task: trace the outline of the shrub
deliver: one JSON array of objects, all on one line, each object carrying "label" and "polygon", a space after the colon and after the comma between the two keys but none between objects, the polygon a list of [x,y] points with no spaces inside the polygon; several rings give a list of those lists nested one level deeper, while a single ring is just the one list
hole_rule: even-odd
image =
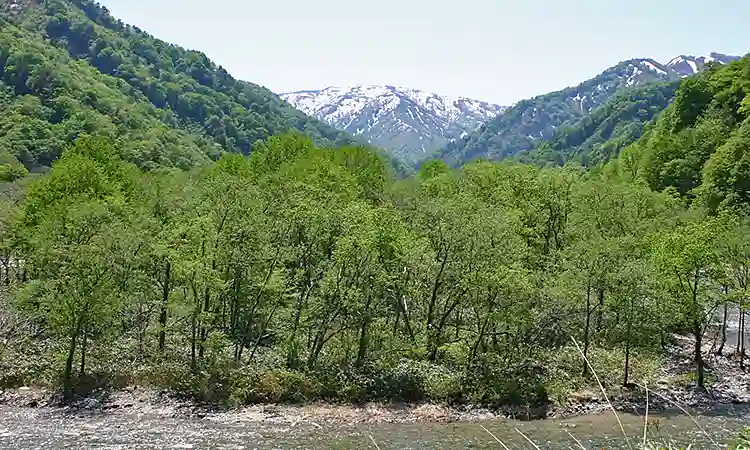
[{"label": "shrub", "polygon": [[314,379],[303,373],[281,369],[275,369],[267,371],[257,372],[244,371],[238,374],[232,382],[230,399],[233,404],[271,403],[302,403],[316,399],[319,395],[319,385]]}]

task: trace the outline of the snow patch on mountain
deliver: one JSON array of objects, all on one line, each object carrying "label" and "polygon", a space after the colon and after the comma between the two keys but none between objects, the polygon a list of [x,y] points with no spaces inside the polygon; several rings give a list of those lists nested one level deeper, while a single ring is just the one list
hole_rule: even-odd
[{"label": "snow patch on mountain", "polygon": [[[503,108],[496,105],[467,98],[446,96],[403,87],[375,85],[357,85],[348,87],[328,87],[322,90],[314,90],[302,91],[281,94],[282,98],[309,115],[319,116],[332,123],[336,122],[340,117],[350,117],[358,114],[374,103],[379,104],[379,116],[397,108],[405,101],[411,102],[423,109],[449,122],[455,122],[465,115],[470,114],[490,118],[498,114]],[[410,108],[407,112],[413,117],[414,111]]]},{"label": "snow patch on mountain", "polygon": [[715,63],[726,64],[740,58],[737,56],[732,56],[713,52],[706,56],[680,55],[669,61],[665,66],[675,73],[681,78],[685,78],[693,75],[703,70],[706,64],[714,62]]},{"label": "snow patch on mountain", "polygon": [[642,63],[647,69],[657,73],[658,74],[662,75],[666,75],[669,73],[656,65],[655,62],[648,60],[644,60]]},{"label": "snow patch on mountain", "polygon": [[449,142],[469,133],[504,111],[505,107],[469,98],[441,95],[401,86],[381,85],[356,85],[340,87],[330,87],[320,90],[309,90],[286,93],[279,95],[287,102],[309,115],[325,121],[337,128],[366,138],[375,145],[392,150],[394,154],[406,160],[415,160]]}]

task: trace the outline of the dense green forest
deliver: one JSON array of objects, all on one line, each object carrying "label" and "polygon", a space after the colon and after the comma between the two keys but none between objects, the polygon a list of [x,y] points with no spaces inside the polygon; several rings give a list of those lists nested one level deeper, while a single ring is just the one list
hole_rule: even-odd
[{"label": "dense green forest", "polygon": [[[217,163],[188,172],[169,168],[145,172],[119,159],[105,138],[81,138],[54,163],[50,174],[4,191],[0,233],[5,337],[0,357],[2,385],[49,384],[68,393],[97,385],[149,384],[228,404],[274,401],[393,399],[506,404],[537,404],[560,399],[586,383],[591,374],[572,342],[575,338],[608,387],[646,379],[658,368],[658,357],[671,332],[694,333],[699,348],[709,322],[706,312],[720,304],[746,303],[746,268],[750,262],[750,224],[744,216],[713,211],[672,191],[657,192],[612,170],[588,173],[574,168],[538,169],[527,165],[476,163],[455,171],[439,161],[428,163],[413,177],[397,181],[385,160],[362,148],[321,149],[300,135],[286,135],[261,143],[250,156],[225,154]],[[699,385],[705,382],[701,352],[695,352]]]},{"label": "dense green forest", "polygon": [[574,340],[608,388],[654,377],[672,332],[694,336],[696,384],[708,384],[701,347],[713,311],[723,305],[748,307],[750,252],[750,164],[750,58],[708,70],[677,85],[658,85],[622,93],[587,117],[561,113],[576,120],[539,148],[536,163],[578,161],[592,166],[541,167],[513,162],[476,162],[453,169],[440,160],[426,162],[412,176],[399,176],[392,161],[346,137],[290,108],[263,88],[235,80],[201,54],[169,45],[118,21],[92,1],[18,2],[23,8],[5,13],[0,31],[0,302],[0,386],[45,385],[71,396],[95,387],[146,384],[224,404],[310,400],[361,401],[376,399],[514,405],[545,404],[589,384],[592,375]]},{"label": "dense green forest", "polygon": [[[221,151],[249,153],[255,143],[276,134],[296,130],[310,136],[318,144],[351,144],[354,139],[294,109],[265,88],[235,79],[203,54],[163,42],[112,17],[105,8],[90,0],[17,1],[15,9],[0,10],[0,122],[0,158],[19,160],[28,170],[47,168],[77,136],[88,133],[109,136],[121,156],[142,168],[169,167],[189,168],[217,158]],[[3,178],[17,177],[2,169]]]},{"label": "dense green forest", "polygon": [[635,144],[625,149],[615,164],[622,173],[644,180],[653,190],[660,191],[666,190],[704,205],[713,212],[726,209],[746,212],[750,174],[747,169],[750,138],[750,57],[746,57],[725,67],[704,72],[683,82],[677,92],[673,103]]}]

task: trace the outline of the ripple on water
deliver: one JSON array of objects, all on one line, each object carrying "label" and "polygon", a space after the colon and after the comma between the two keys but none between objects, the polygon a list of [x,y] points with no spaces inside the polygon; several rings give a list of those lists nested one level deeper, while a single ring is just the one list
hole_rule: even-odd
[{"label": "ripple on water", "polygon": [[[203,418],[180,418],[122,412],[100,415],[73,415],[47,410],[0,409],[0,448],[27,450],[42,448],[87,450],[98,449],[212,449],[217,448],[234,450],[295,448],[314,449],[352,449],[371,448],[370,435],[383,448],[416,449],[451,449],[455,448],[496,449],[498,444],[477,423],[419,424],[380,424],[349,426],[314,426],[303,421],[280,424],[266,424],[233,418],[231,414]],[[483,422],[485,426],[512,448],[523,447],[527,442],[515,431],[515,427],[537,442],[541,449],[555,449],[576,446],[567,433],[571,432],[588,448],[613,448],[624,447],[616,421],[609,413],[560,421],[516,422]],[[683,445],[705,442],[705,438],[688,417],[681,414],[652,414],[651,418],[659,420],[659,427],[651,430],[652,436],[664,441],[674,437]],[[742,410],[713,412],[700,417],[699,421],[715,440],[723,443],[748,422],[750,410]],[[639,436],[643,426],[642,418],[625,413],[621,418],[628,435]]]}]

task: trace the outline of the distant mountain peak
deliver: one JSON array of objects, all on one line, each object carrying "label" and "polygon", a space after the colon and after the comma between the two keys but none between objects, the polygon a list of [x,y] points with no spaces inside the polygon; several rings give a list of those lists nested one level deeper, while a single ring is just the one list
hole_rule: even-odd
[{"label": "distant mountain peak", "polygon": [[282,98],[307,114],[327,122],[339,129],[366,138],[368,142],[391,151],[395,155],[407,161],[416,161],[447,143],[473,131],[478,127],[502,112],[506,108],[490,103],[468,98],[443,95],[403,86],[390,85],[359,84],[347,86],[329,86],[320,90],[305,90],[281,94]]},{"label": "distant mountain peak", "polygon": [[712,52],[707,56],[679,55],[668,62],[666,66],[678,75],[679,77],[684,78],[691,76],[701,71],[709,62],[717,62],[722,64],[726,64],[732,61],[739,59],[741,57]]}]

